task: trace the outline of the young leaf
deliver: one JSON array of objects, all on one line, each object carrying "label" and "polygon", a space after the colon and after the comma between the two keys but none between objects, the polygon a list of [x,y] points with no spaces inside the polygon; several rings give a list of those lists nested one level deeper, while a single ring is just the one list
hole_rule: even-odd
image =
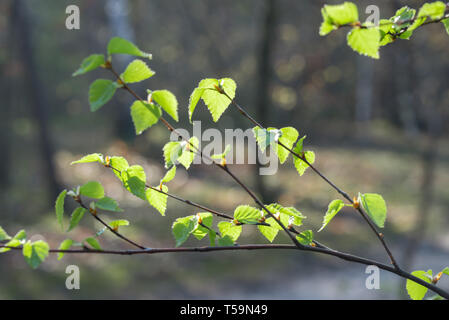
[{"label": "young leaf", "polygon": [[71,162],[71,165],[76,164],[85,163],[98,162],[103,164],[104,163],[104,159],[102,154],[98,153],[95,153],[87,155],[76,161]]},{"label": "young leaf", "polygon": [[139,135],[144,131],[150,127],[157,123],[162,114],[160,108],[153,104],[144,103],[140,101],[135,101],[131,107],[131,115],[135,128],[136,134]]},{"label": "young leaf", "polygon": [[184,243],[188,238],[191,233],[195,230],[198,224],[198,219],[194,216],[187,216],[189,217],[180,218],[176,219],[172,226],[172,232],[176,241],[176,247],[178,247]]},{"label": "young leaf", "polygon": [[125,39],[118,37],[114,37],[112,38],[111,38],[108,44],[107,51],[109,55],[114,54],[125,54],[151,59],[152,55],[148,53],[142,51],[135,45],[129,41]]},{"label": "young leaf", "polygon": [[265,237],[268,241],[273,242],[277,235],[279,231],[278,227],[278,223],[272,218],[271,217],[267,219],[264,221],[272,227],[259,225],[257,226],[259,230]]},{"label": "young leaf", "polygon": [[[165,194],[153,189],[149,188],[146,191],[146,198],[150,205],[154,207],[163,216],[165,216],[165,212],[167,207],[167,202],[168,196]],[[168,190],[167,186],[163,185],[162,186],[162,191],[166,193],[168,192]]]},{"label": "young leaf", "polygon": [[[26,233],[23,229],[16,233],[16,234],[12,239],[5,244],[6,247],[17,247],[22,244],[23,240],[27,239],[26,238]],[[0,248],[0,253],[2,253],[12,250],[9,248]]]},{"label": "young leaf", "polygon": [[97,209],[108,211],[117,212],[123,212],[123,211],[118,205],[117,201],[111,198],[107,197],[104,197],[100,199],[95,203]]},{"label": "young leaf", "polygon": [[167,183],[174,179],[174,178],[176,174],[176,166],[174,165],[170,168],[172,169],[169,169],[161,180],[160,182],[163,183]]},{"label": "young leaf", "polygon": [[187,143],[183,141],[184,142],[171,141],[164,145],[163,150],[165,165],[166,168],[169,168],[177,164],[177,162],[178,158],[182,155],[187,145]]},{"label": "young leaf", "polygon": [[83,240],[88,243],[91,247],[97,250],[102,250],[102,249],[98,241],[93,237],[89,237]]},{"label": "young leaf", "polygon": [[323,230],[333,218],[344,206],[344,202],[341,200],[333,200],[329,205],[326,213],[324,217],[322,227],[317,231],[319,232]]},{"label": "young leaf", "polygon": [[85,209],[81,207],[77,207],[73,212],[71,216],[69,227],[66,232],[68,232],[72,230],[78,225],[85,213],[86,209]]},{"label": "young leaf", "polygon": [[216,90],[215,88],[218,84],[218,80],[216,79],[204,79],[199,82],[197,89],[195,88],[190,97],[189,102],[189,119],[191,123],[192,116],[195,109],[204,92],[207,90]]},{"label": "young leaf", "polygon": [[[279,138],[278,142],[281,143],[289,149],[292,149],[294,144],[297,139],[299,135],[298,131],[295,128],[291,127],[286,127],[281,129],[280,128],[281,134],[282,133]],[[289,151],[282,146],[278,144],[275,144],[275,151],[278,156],[279,160],[282,165],[287,159],[290,153],[290,151]]]},{"label": "young leaf", "polygon": [[237,241],[242,231],[242,226],[240,225],[236,225],[230,222],[224,221],[222,221],[218,223],[218,227],[221,235],[223,237],[228,236],[231,240],[233,245],[235,241]]},{"label": "young leaf", "polygon": [[218,239],[218,245],[221,246],[233,246],[234,244],[234,242],[231,237],[232,236],[226,235]]},{"label": "young leaf", "polygon": [[368,28],[353,28],[347,37],[348,44],[352,49],[360,54],[368,56],[375,59],[379,59],[380,35],[379,29],[374,27]]},{"label": "young leaf", "polygon": [[80,187],[80,194],[90,198],[97,199],[103,198],[104,196],[104,189],[100,182],[94,181],[90,181]]},{"label": "young leaf", "polygon": [[423,24],[428,20],[436,20],[442,18],[445,12],[446,6],[444,2],[440,1],[434,1],[436,2],[429,3],[425,3],[420,9],[414,23],[407,29],[411,31],[412,31],[416,29]]},{"label": "young leaf", "polygon": [[93,54],[83,60],[78,70],[75,71],[72,75],[72,76],[76,76],[84,74],[95,69],[99,67],[105,63],[105,60],[104,55],[100,54]]},{"label": "young leaf", "polygon": [[58,196],[55,203],[55,209],[57,220],[62,229],[64,229],[63,225],[64,205],[65,199],[67,192],[67,190],[63,190]]},{"label": "young leaf", "polygon": [[148,67],[146,63],[141,60],[137,59],[131,62],[120,77],[124,83],[134,83],[142,81],[147,79],[151,77],[156,73]]},{"label": "young leaf", "polygon": [[138,165],[134,165],[127,168],[126,170],[122,175],[124,178],[123,182],[126,189],[136,196],[144,200],[146,199],[145,193],[146,183],[146,175],[144,169]]},{"label": "young leaf", "polygon": [[7,234],[7,233],[1,226],[0,229],[0,241],[8,240],[12,238]]},{"label": "young leaf", "polygon": [[45,259],[48,256],[49,252],[49,247],[47,243],[41,240],[39,240],[32,243],[30,241],[26,242],[23,246],[23,255],[28,264],[34,269],[36,269]]},{"label": "young leaf", "polygon": [[313,237],[313,232],[312,230],[308,230],[303,232],[296,236],[296,238],[301,244],[305,245],[309,245],[313,243],[314,235]]},{"label": "young leaf", "polygon": [[[295,156],[294,157],[294,164],[296,169],[300,176],[302,176],[305,172],[306,170],[309,166],[306,162],[299,158]],[[315,160],[315,153],[312,151],[307,151],[303,153],[305,158],[310,164],[313,164]],[[293,151],[298,154],[298,153],[295,148]]]},{"label": "young leaf", "polygon": [[198,149],[199,145],[199,143],[198,139],[194,136],[187,141],[189,141],[183,151],[181,155],[177,160],[178,162],[184,166],[186,170],[188,170],[195,157],[195,153],[194,151]]},{"label": "young leaf", "polygon": [[224,152],[220,154],[215,154],[210,157],[213,159],[222,159],[226,158],[226,156],[230,150],[231,148],[231,146],[230,145],[226,145]]},{"label": "young leaf", "polygon": [[89,89],[89,98],[90,108],[92,112],[94,112],[101,108],[105,104],[112,98],[116,90],[119,86],[117,83],[110,80],[104,79],[96,79],[91,85]]},{"label": "young leaf", "polygon": [[351,2],[344,2],[343,4],[335,5],[325,5],[322,10],[323,18],[326,21],[330,22],[335,25],[339,26],[353,23],[358,21],[359,19],[357,6]]},{"label": "young leaf", "polygon": [[124,182],[125,173],[129,166],[129,165],[126,159],[122,157],[121,157],[114,156],[110,158],[110,165],[115,175],[123,182]]},{"label": "young leaf", "polygon": [[[66,240],[62,241],[58,249],[61,250],[69,250],[73,243],[73,240],[69,239],[64,239]],[[61,260],[63,257],[65,253],[63,252],[59,252],[58,255],[58,260]]]},{"label": "young leaf", "polygon": [[240,205],[235,209],[234,214],[234,218],[239,222],[245,224],[257,224],[262,217],[261,214],[260,210],[257,209],[253,207],[246,205]]},{"label": "young leaf", "polygon": [[[207,212],[202,212],[204,213],[198,213],[197,216],[199,216],[201,219],[202,226],[199,222],[197,226],[192,233],[198,241],[199,240],[203,239],[209,232],[213,222],[213,216],[211,213]],[[207,228],[203,227],[202,224],[203,225],[209,228]]]},{"label": "young leaf", "polygon": [[154,101],[166,112],[176,121],[178,121],[178,102],[175,95],[169,91],[167,90],[158,90],[151,92],[151,93],[149,97],[149,101],[153,100]]},{"label": "young leaf", "polygon": [[109,225],[113,230],[118,229],[118,227],[123,226],[129,226],[129,221],[127,220],[125,220],[121,219],[123,220],[115,220],[110,222]]},{"label": "young leaf", "polygon": [[[406,288],[409,295],[413,300],[422,300],[427,292],[427,288],[413,281],[408,279],[406,283]],[[432,275],[432,270],[428,270],[427,272],[420,270],[410,273],[413,275],[429,283],[431,283]]]},{"label": "young leaf", "polygon": [[254,135],[258,145],[262,152],[265,152],[266,148],[275,142],[279,138],[281,134],[280,131],[274,128],[269,128],[272,130],[263,129],[258,127],[254,127],[253,130]]},{"label": "young leaf", "polygon": [[449,18],[442,20],[442,22],[444,26],[447,33],[449,34]]},{"label": "young leaf", "polygon": [[359,194],[360,202],[363,208],[364,208],[368,215],[378,227],[383,228],[386,219],[387,211],[386,204],[382,196],[378,194],[368,193],[366,194]]},{"label": "young leaf", "polygon": [[449,277],[449,267],[445,267],[441,272],[444,274],[448,275]]}]

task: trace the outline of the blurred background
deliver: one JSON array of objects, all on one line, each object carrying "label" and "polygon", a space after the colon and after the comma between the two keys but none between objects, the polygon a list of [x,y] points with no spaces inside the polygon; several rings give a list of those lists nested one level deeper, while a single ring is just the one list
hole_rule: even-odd
[{"label": "blurred background", "polygon": [[[132,98],[120,90],[110,102],[95,114],[88,111],[88,88],[93,79],[111,77],[105,70],[99,70],[74,79],[72,75],[84,57],[92,53],[103,53],[110,37],[120,36],[135,42],[140,48],[154,55],[149,65],[157,74],[134,89],[144,96],[146,88],[172,90],[180,103],[180,126],[192,130],[186,118],[189,94],[204,77],[231,77],[237,81],[237,101],[266,126],[280,127],[293,126],[307,136],[306,147],[317,154],[316,166],[348,194],[374,192],[382,194],[388,205],[388,219],[384,232],[393,252],[407,270],[440,270],[449,264],[449,139],[447,122],[449,118],[449,38],[441,24],[429,25],[415,32],[411,41],[402,40],[381,49],[381,60],[373,60],[354,53],[346,44],[346,29],[320,38],[321,6],[340,1],[247,0],[243,1],[194,0],[113,0],[47,1],[2,0],[0,4],[0,91],[1,97],[0,120],[0,225],[12,234],[24,227],[30,236],[43,237],[55,248],[68,236],[59,232],[53,209],[55,197],[62,190],[93,180],[102,181],[108,195],[117,199],[126,212],[106,217],[128,219],[132,226],[121,229],[124,234],[152,247],[174,247],[170,226],[176,218],[196,213],[195,209],[170,199],[165,218],[149,205],[127,193],[110,171],[96,164],[70,166],[70,162],[86,154],[95,152],[126,157],[130,163],[144,165],[150,184],[157,184],[164,173],[162,147],[169,139],[169,133],[161,124],[136,137],[129,113]],[[30,298],[95,299],[99,298],[192,299],[344,299],[405,298],[405,282],[381,271],[381,290],[366,290],[365,267],[318,255],[285,251],[167,254],[150,256],[121,256],[67,255],[59,262],[53,254],[36,270],[31,270],[19,252],[0,255],[0,299]],[[330,201],[339,195],[310,171],[299,178],[290,160],[273,176],[258,176],[257,165],[232,165],[232,169],[266,201],[277,201],[287,206],[294,206],[307,216],[305,228],[317,231]],[[195,165],[187,172],[181,168],[170,186],[170,192],[228,213],[240,204],[252,204],[251,199],[227,176],[206,165]],[[341,212],[316,239],[335,248],[387,262],[386,254],[360,217],[350,208]],[[216,125],[201,102],[194,118],[202,121],[203,130],[210,127],[247,129],[252,125],[231,107]],[[80,241],[101,228],[87,215],[69,237]],[[81,290],[65,289],[65,268],[71,264],[79,265],[81,273]],[[404,4],[417,8],[422,1],[377,1],[382,17],[389,17]],[[76,4],[80,9],[80,30],[66,30],[66,6]],[[255,228],[245,228],[239,243],[267,243]],[[129,248],[106,232],[99,240],[104,248]],[[370,1],[357,1],[361,20],[366,19],[365,9]],[[124,69],[129,57],[116,62]],[[288,243],[286,236],[279,236],[275,242]],[[192,239],[185,246],[200,245]],[[449,281],[443,279],[440,284],[448,288]],[[68,203],[66,212],[75,206]]]}]

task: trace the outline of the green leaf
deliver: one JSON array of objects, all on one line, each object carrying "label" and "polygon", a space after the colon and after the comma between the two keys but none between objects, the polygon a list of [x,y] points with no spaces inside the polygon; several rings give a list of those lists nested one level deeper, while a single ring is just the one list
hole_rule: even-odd
[{"label": "green leaf", "polygon": [[105,63],[105,60],[104,55],[100,54],[93,54],[83,60],[78,70],[75,71],[72,75],[72,76],[76,76],[84,74],[95,69],[99,67]]},{"label": "green leaf", "polygon": [[102,154],[98,153],[95,153],[87,155],[76,161],[71,162],[71,165],[76,164],[85,163],[98,162],[104,164],[104,159]]},{"label": "green leaf", "polygon": [[445,3],[441,1],[434,1],[436,2],[429,3],[425,3],[420,9],[414,23],[410,26],[408,30],[412,31],[416,29],[423,24],[428,20],[437,20],[443,17],[446,7]]},{"label": "green leaf", "polygon": [[[58,249],[59,250],[69,250],[73,243],[73,240],[69,239],[64,239],[66,240],[62,241]],[[63,257],[65,253],[63,252],[59,252],[58,255],[58,260],[61,260]]]},{"label": "green leaf", "polygon": [[73,212],[71,216],[69,227],[67,230],[67,232],[68,232],[74,229],[79,223],[83,217],[85,213],[86,209],[85,209],[81,207],[77,207]]},{"label": "green leaf", "polygon": [[449,18],[442,20],[442,22],[444,26],[447,33],[449,34]]},{"label": "green leaf", "polygon": [[184,243],[188,238],[191,233],[195,230],[198,224],[198,219],[194,216],[187,216],[189,217],[180,218],[176,219],[172,226],[172,232],[176,241],[176,247],[178,247]]},{"label": "green leaf", "polygon": [[379,29],[374,27],[373,27],[363,29],[361,28],[353,28],[349,34],[348,32],[347,40],[348,44],[352,49],[360,54],[368,56],[375,59],[379,59],[380,35]]},{"label": "green leaf", "polygon": [[322,227],[317,231],[319,232],[323,230],[334,217],[344,206],[344,202],[341,200],[333,200],[328,206],[328,207],[327,211],[324,217]]},{"label": "green leaf", "polygon": [[[302,226],[302,220],[306,218],[301,212],[292,207],[283,207],[281,204],[273,203],[265,207],[273,214],[273,215],[277,217],[284,226],[287,226],[291,224],[297,226]],[[273,220],[268,219],[265,222],[269,223],[273,227],[279,230],[283,230],[281,226],[277,222]],[[264,213],[266,211],[261,211]]]},{"label": "green leaf", "polygon": [[246,205],[240,205],[235,209],[234,214],[234,218],[239,222],[245,224],[257,224],[262,217],[260,210],[256,208]]},{"label": "green leaf", "polygon": [[204,213],[199,213],[196,215],[201,217],[202,224],[208,227],[209,228],[206,228],[199,224],[199,223],[192,233],[198,241],[199,240],[203,239],[209,232],[209,230],[212,226],[213,220],[213,216],[211,213],[207,212],[202,212]]},{"label": "green leaf", "polygon": [[313,235],[313,231],[311,230],[306,230],[308,231],[301,232],[300,235],[297,235],[296,238],[301,244],[306,245],[311,245],[313,242],[314,237]]},{"label": "green leaf", "polygon": [[4,229],[0,226],[0,241],[8,240],[11,239],[11,238]]},{"label": "green leaf", "polygon": [[196,106],[200,98],[202,99],[208,108],[212,116],[214,122],[217,122],[223,113],[228,107],[231,102],[231,100],[223,94],[216,90],[220,87],[232,100],[235,96],[236,84],[233,79],[227,78],[218,79],[204,79],[200,82],[198,86],[192,93],[189,104],[189,116],[190,122]]},{"label": "green leaf", "polygon": [[63,190],[58,196],[55,203],[55,209],[57,220],[62,229],[64,229],[63,223],[64,207],[65,198],[67,193],[67,190]]},{"label": "green leaf", "polygon": [[80,187],[80,194],[90,198],[97,199],[103,198],[104,196],[104,189],[100,182],[94,181],[90,181]]},{"label": "green leaf", "polygon": [[13,238],[14,240],[18,240],[21,241],[26,239],[26,234],[25,229],[24,231],[23,229],[16,233],[16,234]]},{"label": "green leaf", "polygon": [[238,239],[241,234],[242,230],[242,226],[240,225],[235,225],[234,223],[225,221],[222,221],[218,223],[218,227],[221,235],[223,237],[228,237],[231,239],[232,243],[231,245],[238,240]]},{"label": "green leaf", "polygon": [[157,123],[162,114],[160,108],[153,104],[149,104],[145,102],[135,101],[131,107],[131,114],[132,120],[134,124],[135,130],[137,135],[139,135],[144,131],[152,126]]},{"label": "green leaf", "polygon": [[[10,247],[17,247],[21,245],[24,239],[25,241],[26,237],[26,233],[23,229],[16,233],[16,234],[10,241],[5,244],[5,246]],[[9,248],[0,248],[0,253],[2,253],[12,250]]]},{"label": "green leaf", "polygon": [[[155,209],[159,211],[162,216],[165,216],[165,212],[167,207],[167,202],[168,196],[165,194],[153,189],[149,188],[146,191],[146,198],[150,205],[154,207]],[[162,186],[162,191],[166,193],[168,192],[168,190],[167,186],[163,185]]]},{"label": "green leaf", "polygon": [[[406,288],[409,295],[413,300],[422,300],[427,292],[427,288],[413,281],[408,279],[406,283]],[[413,275],[429,283],[431,283],[432,274],[432,270],[428,270],[427,272],[420,270],[410,273]]]},{"label": "green leaf", "polygon": [[177,159],[181,156],[187,145],[188,144],[184,141],[181,142],[173,141],[164,145],[163,150],[165,165],[166,168],[169,168],[177,164]]},{"label": "green leaf", "polygon": [[118,205],[117,201],[111,198],[107,197],[104,197],[100,199],[95,203],[97,209],[108,211],[115,212],[123,212],[123,211]]},{"label": "green leaf", "polygon": [[375,224],[383,229],[386,218],[387,212],[386,204],[382,196],[378,194],[368,193],[366,194],[359,194],[360,202],[362,206],[365,210],[370,218],[372,219]]},{"label": "green leaf", "polygon": [[23,255],[28,264],[34,269],[35,269],[45,260],[49,253],[49,247],[48,245],[45,241],[39,240],[32,243],[30,241],[26,242],[23,246]]},{"label": "green leaf", "polygon": [[277,235],[279,231],[278,226],[279,226],[277,222],[272,218],[271,217],[267,219],[264,221],[272,227],[259,225],[257,226],[259,230],[268,240],[268,241],[273,242]]},{"label": "green leaf", "polygon": [[148,53],[142,51],[135,45],[129,41],[125,39],[118,37],[112,37],[108,44],[107,51],[109,55],[114,54],[125,54],[151,59],[152,55]]},{"label": "green leaf", "polygon": [[161,180],[160,182],[163,183],[167,183],[174,179],[174,178],[176,174],[176,166],[173,165],[171,168],[172,169],[169,169]]},{"label": "green leaf", "polygon": [[335,5],[325,5],[322,10],[323,20],[328,23],[339,26],[353,23],[358,21],[359,19],[358,11],[357,7],[354,3],[350,2],[344,2],[343,4]]},{"label": "green leaf", "polygon": [[89,237],[83,240],[88,243],[91,247],[97,250],[102,250],[102,249],[99,243],[96,238],[92,237]]},{"label": "green leaf", "polygon": [[122,157],[121,157],[114,156],[110,158],[110,165],[113,170],[114,174],[123,182],[125,181],[125,177],[124,174],[129,167],[129,165],[126,159]]},{"label": "green leaf", "polygon": [[218,239],[218,245],[221,246],[232,246],[234,245],[234,241],[232,239],[229,235],[227,235]]},{"label": "green leaf", "polygon": [[178,102],[175,95],[169,91],[167,90],[157,90],[150,93],[149,101],[153,100],[154,101],[166,112],[176,121],[178,121]]},{"label": "green leaf", "polygon": [[231,146],[230,145],[226,145],[224,152],[220,154],[215,154],[210,157],[213,159],[222,159],[226,158],[226,156],[230,150],[231,148]]},{"label": "green leaf", "polygon": [[280,130],[274,128],[264,129],[258,127],[254,127],[253,129],[253,133],[257,142],[258,145],[262,152],[265,152],[266,148],[278,140],[281,135],[282,134]]},{"label": "green leaf", "polygon": [[[299,135],[298,131],[295,128],[291,127],[287,127],[280,129],[281,133],[281,135],[279,138],[278,142],[284,144],[288,149],[292,149],[294,144],[297,139]],[[285,161],[286,161],[290,153],[290,151],[289,151],[282,146],[276,143],[275,147],[275,151],[282,165]]]},{"label": "green leaf", "polygon": [[449,277],[449,267],[445,267],[441,272],[444,274],[448,275]]},{"label": "green leaf", "polygon": [[127,67],[120,77],[123,82],[128,83],[133,83],[140,82],[147,79],[151,77],[156,73],[148,67],[146,63],[141,60],[137,59],[131,62]]},{"label": "green leaf", "polygon": [[119,86],[117,83],[110,80],[104,79],[96,79],[91,85],[89,89],[89,98],[90,108],[92,112],[94,112],[101,108],[105,104],[112,98],[116,90]]},{"label": "green leaf", "polygon": [[116,230],[117,229],[121,226],[129,226],[129,224],[130,224],[128,220],[120,219],[122,220],[115,220],[110,222],[109,225],[112,229]]},{"label": "green leaf", "polygon": [[[338,29],[338,26],[334,25],[328,20],[324,20],[320,26],[319,33],[320,36],[324,36],[328,34],[334,30]],[[324,10],[324,9],[322,9],[322,10],[323,19],[325,15]]]},{"label": "green leaf", "polygon": [[188,170],[195,157],[195,153],[194,151],[198,149],[199,145],[199,143],[198,139],[194,136],[188,140],[189,142],[184,149],[181,155],[177,160],[178,162],[184,166],[186,170]]},{"label": "green leaf", "polygon": [[146,185],[146,175],[144,169],[139,165],[134,165],[127,168],[126,170],[122,175],[124,178],[123,182],[126,189],[136,196],[144,200],[146,199],[145,191]]},{"label": "green leaf", "polygon": [[[305,172],[306,170],[309,166],[306,162],[299,158],[295,156],[294,157],[294,164],[296,169],[300,176],[302,176]],[[303,153],[305,158],[310,164],[313,164],[315,160],[315,153],[312,151],[307,151]],[[298,153],[296,147],[293,151],[298,154],[302,154],[299,152]]]}]

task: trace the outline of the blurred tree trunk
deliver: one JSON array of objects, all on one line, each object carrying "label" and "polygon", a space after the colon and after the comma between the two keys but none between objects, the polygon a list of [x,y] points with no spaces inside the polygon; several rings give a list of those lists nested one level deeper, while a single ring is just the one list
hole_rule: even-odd
[{"label": "blurred tree trunk", "polygon": [[[270,121],[270,112],[271,108],[270,101],[270,80],[272,76],[272,69],[271,65],[274,48],[274,44],[276,36],[277,14],[277,8],[274,0],[265,0],[265,15],[263,21],[262,30],[258,52],[259,57],[258,62],[256,78],[257,78],[256,95],[255,99],[256,103],[256,119],[264,125],[268,125]],[[255,174],[256,178],[256,189],[257,191],[266,203],[274,201],[276,196],[272,192],[268,192],[263,176],[259,174],[260,163],[258,158],[258,163]]]},{"label": "blurred tree trunk", "polygon": [[39,133],[38,137],[40,150],[44,166],[44,170],[48,185],[51,202],[55,199],[60,189],[57,179],[53,158],[54,151],[49,131],[48,119],[47,100],[45,90],[47,89],[42,84],[36,65],[35,58],[33,53],[32,36],[32,30],[30,27],[30,15],[28,15],[26,4],[21,0],[15,0],[13,4],[13,14],[16,18],[16,23],[18,30],[19,52],[17,53],[21,56],[25,70],[25,83],[30,99],[29,103],[32,109],[32,114],[39,129]]},{"label": "blurred tree trunk", "polygon": [[374,71],[373,69],[374,65],[374,60],[360,55],[357,58],[357,75],[355,115],[357,134],[357,139],[365,143],[369,138],[370,133],[369,129],[372,115],[373,93]]},{"label": "blurred tree trunk", "polygon": [[[130,9],[128,0],[108,0],[106,4],[105,10],[112,36],[117,36],[128,40],[134,43],[135,37],[134,32],[129,21],[129,13]],[[135,136],[133,129],[128,106],[131,106],[133,99],[127,95],[122,102],[129,104],[125,106],[119,105],[117,112],[114,112],[115,118],[115,125],[116,135],[124,140],[128,140]],[[114,60],[115,70],[124,70],[129,62],[133,60],[129,55],[115,55]]]}]

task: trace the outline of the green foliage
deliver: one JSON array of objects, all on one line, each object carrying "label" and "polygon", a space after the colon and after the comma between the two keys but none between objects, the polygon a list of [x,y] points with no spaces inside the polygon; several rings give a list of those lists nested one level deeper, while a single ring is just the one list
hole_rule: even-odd
[{"label": "green foliage", "polygon": [[[238,239],[241,234],[242,230],[242,226],[240,225],[235,225],[234,223],[225,221],[221,221],[217,225],[222,238],[226,238],[227,239],[221,241],[221,243],[219,239],[219,244],[222,245],[233,245]],[[232,241],[229,243],[228,239]]]},{"label": "green foliage", "polygon": [[253,130],[254,135],[258,145],[262,152],[265,152],[266,148],[271,145],[278,140],[281,135],[282,134],[280,130],[273,128],[265,129],[257,127],[254,127]]},{"label": "green foliage", "polygon": [[151,77],[156,73],[148,67],[146,63],[141,60],[137,59],[136,59],[129,63],[129,64],[125,70],[121,75],[120,77],[123,82],[128,83],[133,83],[140,82],[147,79]]},{"label": "green foliage", "polygon": [[195,88],[191,95],[189,103],[189,120],[191,121],[193,113],[199,100],[202,99],[208,108],[212,116],[214,122],[217,122],[223,113],[228,107],[231,102],[232,101],[218,90],[224,91],[232,100],[235,96],[236,84],[231,78],[223,78],[221,79],[203,79],[199,84],[197,88]]},{"label": "green foliage", "polygon": [[67,192],[67,190],[63,190],[58,196],[55,203],[55,211],[57,219],[58,222],[61,227],[61,229],[64,229],[63,225],[64,205],[65,199]]},{"label": "green foliage", "polygon": [[108,44],[107,49],[108,55],[115,54],[125,54],[151,59],[152,55],[148,53],[142,51],[135,45],[129,41],[125,39],[118,37],[114,37],[112,38],[111,38]]},{"label": "green foliage", "polygon": [[[406,289],[411,299],[416,300],[422,300],[427,292],[427,288],[411,280],[407,280],[406,285]],[[427,272],[420,270],[418,270],[411,273],[411,274],[429,283],[431,283],[432,279],[432,270],[428,270]]]},{"label": "green foliage", "polygon": [[[308,163],[297,157],[293,155],[294,161],[294,165],[296,169],[301,177],[309,166],[308,162],[309,163],[312,164],[315,162],[315,153],[312,151],[307,151],[303,153],[303,154]],[[297,148],[295,147],[293,151],[297,154],[301,155],[301,153],[297,152]]]},{"label": "green foliage", "polygon": [[414,23],[410,26],[408,30],[412,31],[416,29],[425,23],[426,21],[431,20],[436,20],[442,18],[445,12],[446,6],[444,2],[440,1],[434,1],[436,2],[422,4],[423,5],[418,12],[417,18]]},{"label": "green foliage", "polygon": [[72,76],[76,76],[84,74],[90,71],[94,70],[103,65],[104,65],[105,61],[104,55],[100,54],[93,54],[83,60],[78,70],[75,71],[72,75]]},{"label": "green foliage", "polygon": [[[286,127],[280,129],[281,134],[278,140],[278,142],[282,144],[291,150],[299,135],[298,131],[294,128],[292,127]],[[281,164],[283,164],[287,159],[290,153],[291,152],[279,144],[275,144],[274,149],[279,159]],[[272,128],[268,128],[269,131]]]},{"label": "green foliage", "polygon": [[128,220],[120,219],[122,220],[115,220],[110,222],[109,225],[112,229],[116,230],[121,226],[129,226],[129,224],[130,224]]},{"label": "green foliage", "polygon": [[307,230],[305,231],[300,233],[296,238],[298,241],[299,242],[304,245],[311,245],[313,242],[314,238],[313,231],[311,230]]},{"label": "green foliage", "polygon": [[131,107],[131,115],[134,125],[137,136],[138,135],[158,122],[159,118],[162,116],[162,112],[159,107],[152,103],[148,103],[139,101],[135,101]]},{"label": "green foliage", "polygon": [[240,205],[235,209],[234,214],[234,219],[236,219],[239,223],[246,224],[257,224],[262,217],[260,210],[256,208],[246,205]]},{"label": "green foliage", "polygon": [[387,212],[386,204],[382,196],[378,194],[368,193],[366,194],[359,194],[359,199],[360,203],[365,210],[368,215],[375,224],[383,229],[386,218]]},{"label": "green foliage", "polygon": [[73,212],[71,216],[69,227],[67,230],[67,232],[68,232],[74,229],[79,223],[83,217],[85,213],[86,209],[85,209],[81,207],[77,207]]},{"label": "green foliage", "polygon": [[[59,250],[69,250],[73,243],[73,240],[69,239],[64,239],[66,240],[62,241],[58,249]],[[63,252],[59,252],[58,255],[58,260],[61,260],[63,257],[65,253]]]},{"label": "green foliage", "polygon": [[92,153],[94,154],[90,154],[83,157],[79,160],[71,162],[71,165],[75,164],[86,163],[98,162],[102,164],[104,164],[104,159],[102,154],[98,153]]},{"label": "green foliage", "polygon": [[167,90],[157,90],[149,93],[148,100],[149,101],[153,101],[155,102],[166,112],[176,121],[179,121],[178,116],[178,102],[175,95],[169,91]]},{"label": "green foliage", "polygon": [[119,84],[110,80],[104,79],[96,79],[91,85],[89,89],[89,102],[91,111],[94,112],[101,108],[105,104],[112,98],[117,88],[121,87]]},{"label": "green foliage", "polygon": [[[302,226],[302,220],[306,218],[303,214],[293,207],[285,207],[277,203],[273,203],[265,207],[285,226],[292,225],[298,226]],[[268,223],[279,230],[283,230],[281,226],[277,223],[272,224],[272,223],[267,221],[271,219],[267,219],[266,223]]]},{"label": "green foliage", "polygon": [[104,189],[100,182],[94,181],[90,181],[80,187],[80,194],[87,197],[95,199],[99,199],[104,197]]},{"label": "green foliage", "polygon": [[178,247],[182,245],[188,238],[193,231],[198,227],[198,217],[196,216],[187,216],[189,217],[185,217],[176,219],[172,226],[172,232],[176,241],[176,247]]},{"label": "green foliage", "polygon": [[84,238],[84,242],[86,242],[88,244],[93,248],[97,250],[102,250],[102,249],[97,239],[93,237],[89,237],[85,239]]},{"label": "green foliage", "polygon": [[232,236],[226,235],[218,239],[218,245],[221,246],[233,246],[234,244],[234,242],[231,237]]},{"label": "green foliage", "polygon": [[123,183],[126,189],[134,195],[144,200],[146,199],[145,191],[146,185],[146,175],[144,169],[139,165],[134,165],[127,168],[122,174],[123,179]]},{"label": "green foliage", "polygon": [[11,238],[4,229],[0,226],[0,241],[8,240],[11,239]]},{"label": "green foliage", "polygon": [[271,226],[267,226],[259,225],[257,226],[262,235],[268,240],[268,241],[273,242],[277,235],[279,231],[279,226],[277,222],[272,218],[271,217],[267,219],[266,218],[265,223],[269,224]]},{"label": "green foliage", "polygon": [[207,212],[202,212],[204,213],[198,213],[196,217],[198,218],[198,224],[196,228],[194,229],[192,233],[194,237],[198,240],[200,240],[204,238],[208,233],[209,235],[209,230],[212,226],[213,221],[213,217],[211,213]]},{"label": "green foliage", "polygon": [[116,156],[114,156],[110,158],[110,165],[113,170],[114,174],[123,182],[124,182],[124,173],[127,169],[129,166],[129,165],[126,159],[122,157]]},{"label": "green foliage", "polygon": [[320,35],[322,36],[326,35],[340,26],[344,25],[348,25],[357,22],[359,18],[357,6],[351,2],[344,2],[343,4],[337,5],[325,5],[321,11],[323,19],[320,29]]},{"label": "green foliage", "polygon": [[195,155],[194,150],[198,149],[199,143],[198,139],[196,137],[192,137],[187,141],[175,141],[169,142],[164,146],[163,150],[165,162],[165,167],[170,168],[174,165],[179,163],[183,165],[188,170],[194,159]]},{"label": "green foliage", "polygon": [[168,197],[165,193],[169,192],[168,191],[168,187],[164,185],[161,185],[161,189],[162,193],[156,190],[149,188],[146,191],[146,199],[148,200],[149,204],[153,206],[155,209],[159,211],[162,216],[165,216],[165,212],[167,207],[167,201]]},{"label": "green foliage", "polygon": [[167,183],[174,179],[174,178],[176,174],[176,166],[172,166],[166,173],[163,178],[162,178],[160,182],[163,183]]},{"label": "green foliage", "polygon": [[353,28],[347,36],[347,40],[348,44],[352,49],[360,54],[368,56],[375,59],[379,59],[380,35],[378,28]]},{"label": "green foliage", "polygon": [[[17,247],[21,245],[26,238],[26,233],[23,229],[16,233],[16,235],[11,239],[3,239],[5,240],[9,240],[8,242],[4,244],[7,247]],[[2,253],[12,250],[9,248],[0,248],[0,253]],[[8,236],[7,236],[7,237],[11,238]]]},{"label": "green foliage", "polygon": [[442,22],[446,30],[446,31],[448,34],[449,36],[449,18],[442,20]]},{"label": "green foliage", "polygon": [[230,150],[231,148],[231,146],[230,145],[226,145],[224,152],[220,154],[215,154],[210,157],[213,159],[222,159],[226,158],[226,156]]},{"label": "green foliage", "polygon": [[118,205],[117,201],[111,198],[107,197],[104,197],[100,199],[95,203],[96,208],[107,211],[117,212],[121,212],[123,211]]},{"label": "green foliage", "polygon": [[334,217],[344,206],[344,202],[341,200],[333,200],[329,205],[326,213],[324,217],[322,227],[317,231],[319,232],[323,230]]},{"label": "green foliage", "polygon": [[22,251],[25,259],[28,264],[34,269],[35,269],[45,260],[49,253],[49,246],[45,241],[39,240],[34,242],[29,241],[24,243]]}]

